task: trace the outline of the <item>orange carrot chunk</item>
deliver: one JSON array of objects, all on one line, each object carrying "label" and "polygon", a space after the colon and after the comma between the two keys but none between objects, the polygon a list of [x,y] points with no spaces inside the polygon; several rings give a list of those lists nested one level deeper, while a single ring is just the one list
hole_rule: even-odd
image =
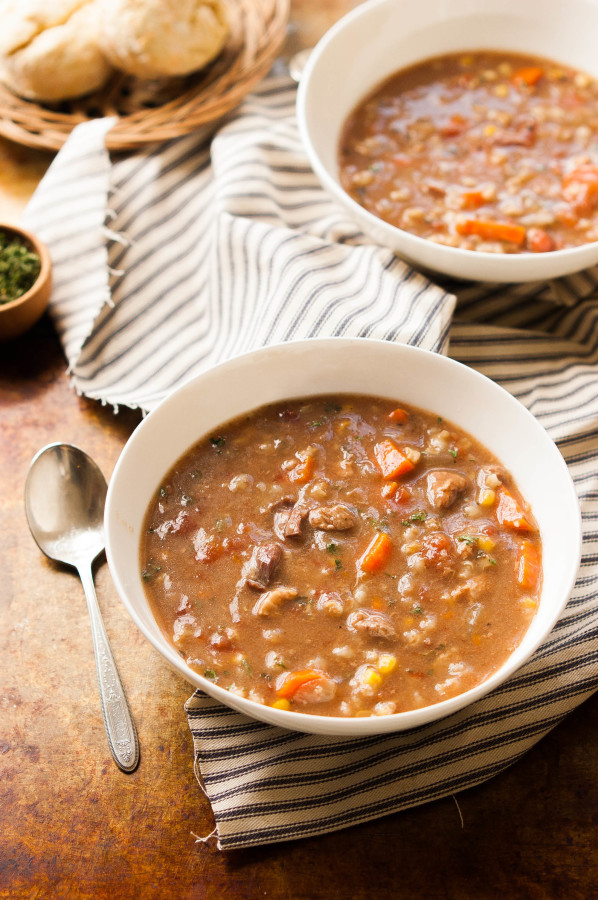
[{"label": "orange carrot chunk", "polygon": [[377,464],[384,478],[393,480],[408,473],[414,469],[414,463],[398,448],[394,442],[389,439],[386,439],[375,445],[374,449],[374,453]]},{"label": "orange carrot chunk", "polygon": [[304,484],[308,482],[313,475],[315,467],[315,462],[313,456],[306,456],[300,460],[296,466],[289,470],[288,475],[289,479],[295,483]]},{"label": "orange carrot chunk", "polygon": [[457,223],[456,229],[459,234],[466,236],[476,235],[481,237],[486,240],[494,240],[503,241],[520,245],[526,240],[526,230],[524,226],[514,224],[478,219],[468,219]]},{"label": "orange carrot chunk", "polygon": [[532,541],[524,540],[521,545],[519,555],[517,577],[518,584],[523,588],[527,590],[535,590],[539,581],[541,570],[540,559],[537,547]]},{"label": "orange carrot chunk", "polygon": [[534,86],[540,79],[544,73],[542,67],[532,66],[519,68],[513,75],[512,79],[514,83],[519,85]]},{"label": "orange carrot chunk", "polygon": [[398,424],[403,424],[408,421],[409,415],[405,410],[401,408],[397,408],[389,413],[388,418],[392,421]]},{"label": "orange carrot chunk", "polygon": [[292,698],[301,687],[310,682],[319,680],[326,677],[322,672],[316,669],[307,669],[290,672],[282,676],[278,684],[276,692],[279,698]]},{"label": "orange carrot chunk", "polygon": [[529,229],[527,240],[527,247],[532,252],[549,252],[555,249],[555,245],[551,236],[544,230],[540,228],[534,227]]},{"label": "orange carrot chunk", "polygon": [[478,190],[471,190],[467,191],[464,191],[461,197],[462,204],[464,209],[473,209],[485,204],[487,201],[482,191]]},{"label": "orange carrot chunk", "polygon": [[529,532],[535,530],[526,517],[520,505],[513,495],[503,486],[500,488],[496,513],[498,521],[501,524],[519,531]]},{"label": "orange carrot chunk", "polygon": [[385,565],[390,555],[392,548],[392,542],[389,536],[383,532],[379,532],[366,549],[362,556],[358,561],[358,568],[367,573],[372,574],[381,570]]}]

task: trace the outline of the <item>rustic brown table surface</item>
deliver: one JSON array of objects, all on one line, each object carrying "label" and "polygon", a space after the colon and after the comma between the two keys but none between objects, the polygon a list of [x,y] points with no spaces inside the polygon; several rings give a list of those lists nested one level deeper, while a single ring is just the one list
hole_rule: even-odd
[{"label": "rustic brown table surface", "polygon": [[[97,594],[139,732],[142,754],[140,768],[131,776],[119,772],[109,754],[100,711],[86,607],[78,576],[44,558],[29,535],[23,509],[23,487],[29,461],[40,447],[57,439],[75,443],[95,457],[108,479],[125,442],[138,423],[139,415],[129,409],[118,412],[78,397],[70,386],[62,351],[50,322],[46,317],[22,339],[0,346],[0,537],[2,568],[0,595],[0,896],[22,898],[259,898],[323,900],[330,898],[434,898],[547,898],[581,900],[598,897],[598,695],[580,707],[510,769],[481,786],[448,799],[327,836],[227,854],[194,839],[213,830],[211,810],[192,773],[192,743],[182,706],[192,689],[173,673],[137,630],[120,603],[105,563],[96,570]],[[52,157],[0,141],[0,218],[15,221]],[[350,0],[294,0],[287,54],[313,43],[334,20],[351,6]]]}]

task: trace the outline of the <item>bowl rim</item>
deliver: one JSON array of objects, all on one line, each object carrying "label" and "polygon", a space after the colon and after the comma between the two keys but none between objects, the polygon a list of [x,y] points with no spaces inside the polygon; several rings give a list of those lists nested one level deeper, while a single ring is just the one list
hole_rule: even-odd
[{"label": "bowl rim", "polygon": [[[229,708],[262,722],[305,733],[316,733],[348,737],[361,737],[408,730],[441,720],[480,700],[510,679],[516,671],[526,664],[552,631],[570,598],[578,575],[582,546],[582,530],[581,513],[575,487],[566,463],[554,442],[540,423],[526,407],[503,387],[480,372],[450,357],[411,345],[370,338],[331,337],[299,339],[250,350],[215,365],[194,376],[171,392],[142,421],[129,438],[118,459],[108,486],[104,519],[107,562],[120,599],[138,628],[171,667],[196,689],[200,689]],[[205,380],[224,377],[239,366],[250,365],[263,354],[285,354],[292,348],[299,349],[313,345],[324,351],[327,345],[344,345],[349,353],[352,345],[365,343],[377,347],[393,347],[403,353],[434,359],[434,364],[468,372],[465,377],[484,383],[487,389],[504,395],[543,442],[556,470],[560,470],[571,505],[573,532],[568,532],[575,551],[569,554],[565,586],[560,603],[555,605],[542,630],[529,646],[523,659],[517,660],[517,652],[526,634],[501,666],[486,679],[469,690],[425,707],[377,717],[324,716],[274,709],[231,693],[190,668],[163,635],[146,599],[147,607],[156,628],[155,634],[149,629],[129,597],[114,557],[112,535],[117,525],[118,513],[112,510],[116,502],[115,495],[123,467],[136,446],[161,418],[163,410],[174,400],[178,402],[193,394]],[[217,426],[211,425],[195,439],[200,440]],[[172,458],[172,466],[182,454],[178,451]],[[139,570],[136,575],[143,593]],[[299,392],[295,396],[313,396]],[[263,404],[259,403],[251,408],[256,409]]]},{"label": "bowl rim", "polygon": [[21,306],[26,304],[44,288],[50,277],[52,266],[50,254],[46,244],[32,232],[27,229],[13,223],[0,222],[0,232],[9,233],[17,237],[23,243],[31,248],[38,256],[40,260],[40,271],[34,283],[28,291],[11,301],[0,303],[0,314],[14,310]]},{"label": "bowl rim", "polygon": [[[598,241],[589,241],[580,245],[540,254],[527,250],[510,254],[498,254],[438,244],[385,221],[359,204],[343,189],[337,176],[331,174],[316,148],[309,123],[308,108],[313,77],[321,60],[333,49],[336,41],[357,22],[377,14],[378,9],[401,6],[402,0],[367,0],[342,16],[325,32],[311,52],[301,73],[296,100],[296,112],[299,132],[311,166],[323,186],[346,208],[368,236],[374,231],[386,238],[381,243],[409,263],[431,271],[432,275],[439,274],[475,282],[518,283],[548,280],[577,273],[598,263]],[[491,278],[457,274],[460,269],[474,267],[476,262],[478,267],[491,269],[496,275]],[[376,81],[366,85],[352,104],[352,109],[388,77],[382,76]],[[544,265],[548,273],[527,275],[524,271],[534,261]],[[435,257],[439,263],[428,266],[421,262],[421,255]],[[589,0],[575,0],[580,6],[593,6]],[[502,267],[507,269],[504,275],[495,272]],[[489,10],[475,10],[475,14],[482,15]],[[419,57],[422,61],[439,54]]]}]

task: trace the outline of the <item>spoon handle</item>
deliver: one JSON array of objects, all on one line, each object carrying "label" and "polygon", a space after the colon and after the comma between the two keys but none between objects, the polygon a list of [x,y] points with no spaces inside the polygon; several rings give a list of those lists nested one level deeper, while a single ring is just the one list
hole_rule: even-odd
[{"label": "spoon handle", "polygon": [[128,773],[134,771],[139,761],[139,745],[135,727],[106,632],[97,599],[91,568],[81,566],[78,570],[84,588],[90,619],[102,711],[110,750],[119,768]]}]

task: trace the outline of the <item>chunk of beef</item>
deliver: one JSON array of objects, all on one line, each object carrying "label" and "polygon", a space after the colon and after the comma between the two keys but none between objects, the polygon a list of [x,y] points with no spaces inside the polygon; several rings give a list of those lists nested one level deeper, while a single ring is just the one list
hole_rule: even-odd
[{"label": "chunk of beef", "polygon": [[259,545],[255,547],[249,560],[244,568],[243,575],[246,584],[258,590],[263,590],[267,588],[282,557],[282,549],[279,544],[274,543]]},{"label": "chunk of beef", "polygon": [[442,509],[450,507],[463,492],[468,489],[469,484],[468,480],[461,474],[448,470],[433,470],[427,474],[427,497],[429,501],[435,508]]},{"label": "chunk of beef", "polygon": [[351,529],[355,524],[357,520],[356,514],[347,506],[343,504],[338,504],[331,506],[321,506],[314,509],[309,512],[309,521],[313,528],[326,531],[342,531]]},{"label": "chunk of beef", "polygon": [[268,616],[278,611],[283,602],[290,599],[295,599],[298,595],[297,589],[285,587],[278,587],[262,594],[255,604],[252,611],[253,615],[264,616]]},{"label": "chunk of beef", "polygon": [[308,516],[308,510],[297,502],[292,506],[286,505],[274,512],[274,532],[282,541],[289,537],[300,537],[303,520]]},{"label": "chunk of beef", "polygon": [[395,629],[389,618],[383,613],[377,611],[360,608],[350,614],[347,620],[347,625],[350,630],[364,633],[371,637],[382,638],[391,638],[395,636]]}]

